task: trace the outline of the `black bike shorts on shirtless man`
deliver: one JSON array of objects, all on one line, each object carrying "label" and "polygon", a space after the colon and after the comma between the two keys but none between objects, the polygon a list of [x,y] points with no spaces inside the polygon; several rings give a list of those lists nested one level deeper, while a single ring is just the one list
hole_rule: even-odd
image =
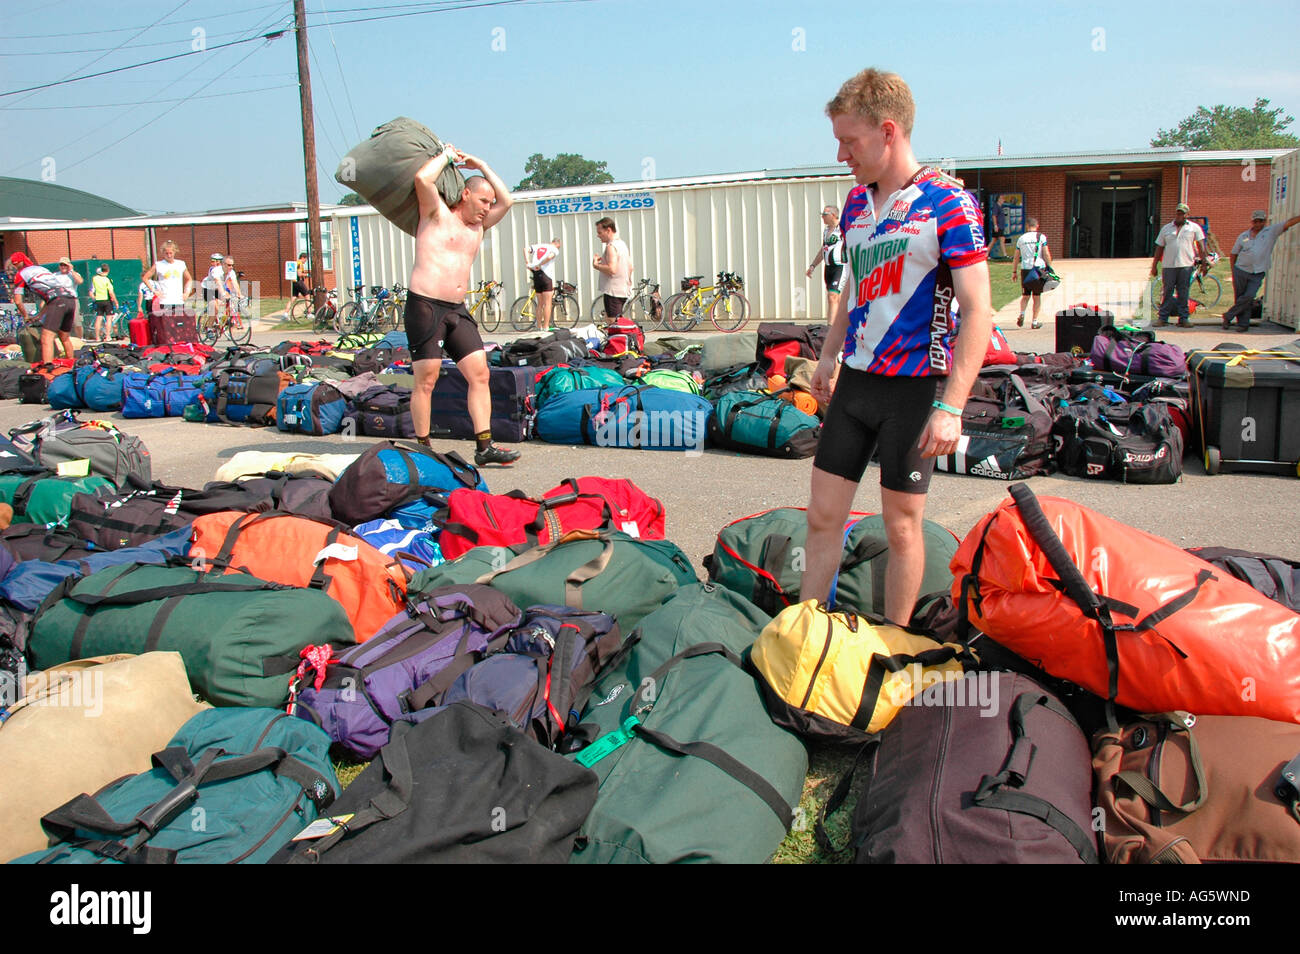
[{"label": "black bike shorts on shirtless man", "polygon": [[413,292],[408,292],[404,314],[404,324],[413,361],[442,359],[444,353],[458,363],[467,356],[483,349],[483,342],[476,324],[462,302],[451,303],[426,297]]}]

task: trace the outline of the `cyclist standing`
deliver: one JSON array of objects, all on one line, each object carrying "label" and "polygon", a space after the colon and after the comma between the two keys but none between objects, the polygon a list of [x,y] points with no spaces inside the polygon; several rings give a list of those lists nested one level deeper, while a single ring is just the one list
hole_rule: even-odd
[{"label": "cyclist standing", "polygon": [[538,306],[538,319],[537,330],[546,331],[550,326],[554,289],[554,263],[560,251],[561,240],[554,236],[549,243],[539,243],[525,247],[525,262],[531,272],[533,287],[537,296]]},{"label": "cyclist standing", "polygon": [[6,272],[13,281],[13,301],[24,320],[28,317],[23,301],[24,291],[29,290],[44,303],[34,319],[43,326],[40,335],[41,361],[48,364],[54,358],[54,340],[57,335],[65,357],[71,358],[73,353],[70,336],[75,319],[75,286],[70,277],[53,273],[47,269],[34,263],[23,253],[15,252],[6,265]]},{"label": "cyclist standing", "polygon": [[109,318],[119,307],[112,281],[108,277],[110,266],[106,263],[99,266],[97,273],[92,279],[92,296],[95,312],[95,330],[96,338],[102,341],[107,339]]},{"label": "cyclist standing", "polygon": [[811,277],[817,263],[824,261],[824,282],[826,290],[827,309],[826,313],[828,321],[834,317],[844,282],[844,265],[843,236],[839,228],[839,207],[834,205],[828,205],[822,210],[821,217],[824,228],[821,247],[806,271],[806,277]]},{"label": "cyclist standing", "polygon": [[962,432],[961,413],[986,352],[992,324],[987,256],[980,212],[961,182],[917,162],[910,143],[915,107],[910,89],[899,75],[868,69],[849,79],[826,107],[839,148],[837,158],[846,164],[858,184],[848,195],[840,222],[853,275],[849,293],[841,297],[811,382],[812,395],[829,406],[812,474],[802,598],[825,601],[841,558],[844,527],[860,482],[874,451],[879,447],[882,511],[890,554],[884,582],[886,617],[899,624],[909,623],[925,569],[924,508],[936,457],[955,452]]},{"label": "cyclist standing", "polygon": [[186,300],[190,298],[194,290],[194,282],[185,262],[176,257],[177,247],[175,242],[168,240],[162,245],[163,259],[155,262],[142,276],[142,282],[147,283],[156,278],[158,291],[155,302],[156,309],[160,314],[183,315]]},{"label": "cyclist standing", "polygon": [[[476,439],[475,464],[513,464],[520,452],[499,447],[492,442],[489,371],[479,329],[465,307],[471,268],[487,229],[500,222],[514,202],[506,186],[484,161],[445,144],[443,150],[416,173],[415,186],[420,211],[415,258],[404,315],[416,382],[411,394],[411,412],[417,440],[428,447],[430,440],[432,394],[440,372],[444,350],[455,362],[468,384],[467,404]],[[468,179],[455,209],[449,207],[436,188],[437,178],[451,161],[483,173]]]},{"label": "cyclist standing", "polygon": [[603,296],[607,324],[606,331],[607,335],[624,334],[636,342],[638,348],[644,348],[644,334],[634,322],[623,317],[624,308],[631,292],[631,279],[632,267],[629,247],[618,237],[614,220],[607,216],[598,220],[595,225],[598,238],[605,245],[601,255],[593,259],[593,266],[600,274],[598,289]]}]

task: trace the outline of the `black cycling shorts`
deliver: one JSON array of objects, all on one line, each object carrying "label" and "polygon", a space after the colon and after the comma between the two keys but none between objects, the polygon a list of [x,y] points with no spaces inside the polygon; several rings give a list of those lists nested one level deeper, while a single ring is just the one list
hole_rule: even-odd
[{"label": "black cycling shorts", "polygon": [[534,290],[538,293],[542,293],[549,292],[554,290],[554,282],[552,278],[548,276],[540,269],[532,270],[532,283]]},{"label": "black cycling shorts", "polygon": [[1026,278],[1033,269],[1021,269],[1020,271],[1022,294],[1027,295],[1040,295],[1043,293],[1046,279],[1039,272],[1039,277],[1031,281]]},{"label": "black cycling shorts", "polygon": [[856,483],[860,482],[873,453],[878,447],[881,473],[880,485],[885,489],[907,493],[927,493],[936,458],[922,458],[918,442],[930,415],[942,377],[891,377],[867,373],[847,366],[841,366],[814,462],[817,468]]},{"label": "black cycling shorts", "polygon": [[623,316],[625,306],[628,299],[627,297],[621,297],[604,294],[603,301],[607,320],[612,321]]},{"label": "black cycling shorts", "polygon": [[96,316],[108,316],[113,314],[112,302],[108,299],[102,300],[94,300],[94,308]]},{"label": "black cycling shorts", "polygon": [[444,352],[457,363],[474,352],[483,350],[483,343],[476,324],[468,312],[463,302],[450,303],[430,298],[408,291],[404,313],[404,324],[412,357],[414,361],[441,359]]},{"label": "black cycling shorts", "polygon": [[38,315],[38,320],[44,329],[56,333],[73,331],[75,322],[75,311],[76,299],[70,296],[57,296],[49,299],[43,306]]},{"label": "black cycling shorts", "polygon": [[842,289],[844,278],[844,265],[824,265],[824,280],[827,291],[839,293]]}]

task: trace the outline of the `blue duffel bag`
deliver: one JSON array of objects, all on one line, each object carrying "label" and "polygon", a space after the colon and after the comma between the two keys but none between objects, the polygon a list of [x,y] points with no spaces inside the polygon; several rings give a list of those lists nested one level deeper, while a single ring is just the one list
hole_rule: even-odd
[{"label": "blue duffel bag", "polygon": [[0,597],[26,612],[35,612],[44,600],[63,580],[73,575],[86,576],[110,566],[131,563],[165,564],[172,556],[185,557],[190,551],[192,528],[187,526],[171,532],[137,547],[98,552],[80,560],[64,560],[53,562],[30,560],[19,563],[0,581]]},{"label": "blue duffel bag", "polygon": [[276,422],[277,429],[284,432],[297,433],[319,436],[337,433],[341,429],[344,416],[349,408],[347,402],[341,393],[329,383],[310,382],[287,386],[278,396]]},{"label": "blue duffel bag", "polygon": [[124,418],[145,418],[171,416],[178,416],[200,383],[208,379],[207,375],[185,375],[178,367],[159,372],[130,372],[122,376],[122,413]]},{"label": "blue duffel bag", "polygon": [[554,443],[587,444],[606,447],[701,452],[705,445],[709,420],[713,412],[712,405],[702,397],[683,392],[647,386],[628,385],[624,387],[580,390],[554,396],[538,413],[535,432],[543,440]]}]

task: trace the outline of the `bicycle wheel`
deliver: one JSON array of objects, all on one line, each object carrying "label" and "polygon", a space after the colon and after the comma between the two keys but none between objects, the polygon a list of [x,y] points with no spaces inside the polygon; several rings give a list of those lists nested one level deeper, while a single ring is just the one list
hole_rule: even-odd
[{"label": "bicycle wheel", "polygon": [[341,335],[351,333],[360,322],[360,308],[356,302],[348,302],[339,309],[334,316],[333,323],[334,330]]},{"label": "bicycle wheel", "polygon": [[397,330],[401,326],[402,316],[395,301],[386,301],[380,307],[375,319],[376,327],[378,331],[386,333]]},{"label": "bicycle wheel", "polygon": [[248,344],[251,340],[253,322],[250,315],[237,309],[226,321],[225,330],[231,341],[235,345]]},{"label": "bicycle wheel", "polygon": [[557,292],[552,298],[551,327],[571,329],[577,325],[581,312],[580,305],[574,296]]},{"label": "bicycle wheel", "polygon": [[1193,279],[1193,287],[1191,296],[1200,302],[1201,306],[1207,308],[1212,308],[1219,304],[1222,294],[1222,288],[1220,280],[1212,274],[1208,274],[1198,279]]},{"label": "bicycle wheel", "polygon": [[634,322],[640,327],[645,328],[646,316],[645,299],[640,296],[629,298],[625,306],[624,315]]},{"label": "bicycle wheel", "polygon": [[682,292],[670,299],[672,305],[671,309],[665,304],[666,320],[671,330],[682,332],[690,331],[701,322],[704,316],[703,302],[697,292]]},{"label": "bicycle wheel", "polygon": [[597,295],[590,305],[589,311],[590,321],[598,326],[603,326],[606,322],[606,313],[604,303],[604,295]]},{"label": "bicycle wheel", "polygon": [[749,307],[748,303],[744,296],[737,292],[732,291],[723,294],[714,300],[709,310],[709,318],[719,331],[731,333],[741,330],[747,324]]},{"label": "bicycle wheel", "polygon": [[218,317],[208,313],[202,313],[197,320],[197,331],[202,342],[209,345],[215,345],[222,331]]},{"label": "bicycle wheel", "polygon": [[309,299],[300,299],[293,302],[288,309],[288,320],[294,322],[301,322],[306,320],[311,314],[311,303]]},{"label": "bicycle wheel", "polygon": [[510,318],[512,326],[516,331],[526,331],[535,328],[535,298],[525,295],[515,300],[510,309]]},{"label": "bicycle wheel", "polygon": [[500,325],[501,317],[501,308],[498,299],[490,294],[483,302],[477,317],[482,329],[489,332],[495,332]]}]

